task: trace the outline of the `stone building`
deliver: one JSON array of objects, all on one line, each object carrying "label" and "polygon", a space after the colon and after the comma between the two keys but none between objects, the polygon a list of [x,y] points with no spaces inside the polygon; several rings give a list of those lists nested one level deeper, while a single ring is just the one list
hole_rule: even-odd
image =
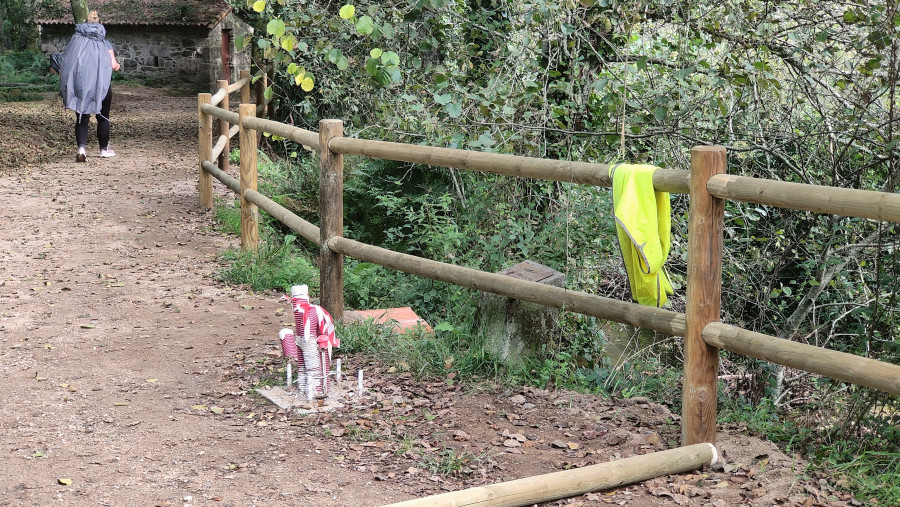
[{"label": "stone building", "polygon": [[[236,80],[240,70],[250,70],[251,56],[249,50],[235,48],[235,41],[252,33],[252,28],[235,15],[227,0],[92,0],[88,2],[89,9],[97,11],[107,31],[107,39],[112,43],[123,74],[128,78],[147,80],[156,84],[198,92],[214,90],[217,80],[224,79],[227,71],[229,83]],[[41,49],[46,53],[62,52],[74,32],[74,25],[69,0],[43,0],[36,12],[35,21],[40,28]]]}]

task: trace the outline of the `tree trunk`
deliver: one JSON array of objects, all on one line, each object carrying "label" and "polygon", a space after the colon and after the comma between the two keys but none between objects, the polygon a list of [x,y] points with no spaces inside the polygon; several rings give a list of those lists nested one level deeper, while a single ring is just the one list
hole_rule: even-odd
[{"label": "tree trunk", "polygon": [[70,0],[71,7],[75,23],[83,23],[87,21],[88,9],[87,0]]},{"label": "tree trunk", "polygon": [[3,56],[5,53],[5,36],[3,28],[4,23],[3,18],[3,13],[4,12],[0,11],[0,56]]}]

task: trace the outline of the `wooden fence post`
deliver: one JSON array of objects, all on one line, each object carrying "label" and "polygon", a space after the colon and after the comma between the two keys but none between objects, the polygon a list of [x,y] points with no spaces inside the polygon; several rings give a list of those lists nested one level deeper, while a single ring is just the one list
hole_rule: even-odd
[{"label": "wooden fence post", "polygon": [[240,101],[243,104],[250,103],[251,79],[251,75],[249,70],[241,70],[239,75],[239,79],[247,78],[247,82],[240,90],[241,94]]},{"label": "wooden fence post", "polygon": [[262,70],[261,76],[257,81],[257,85],[255,89],[255,101],[257,105],[263,105],[263,108],[259,115],[260,118],[267,118],[266,113],[267,109],[265,95],[265,91],[269,84],[264,60],[260,59],[257,66]]},{"label": "wooden fence post", "polygon": [[706,186],[710,176],[726,172],[726,149],[716,146],[702,146],[691,149],[691,160],[687,286],[684,382],[683,387],[682,428],[682,445],[690,445],[705,442],[715,444],[716,434],[717,377],[719,361],[718,349],[707,344],[702,337],[702,330],[708,323],[719,321],[721,304],[724,204],[723,199],[713,197],[708,191]]},{"label": "wooden fence post", "polygon": [[257,135],[254,129],[244,128],[244,118],[256,116],[256,105],[251,103],[242,103],[239,108],[240,175],[241,205],[241,249],[256,251],[258,246],[258,227],[259,215],[257,206],[246,199],[244,192],[248,189],[257,190]]},{"label": "wooden fence post", "polygon": [[[218,158],[218,168],[225,172],[229,167],[230,149],[229,124],[227,121],[220,118],[218,119],[219,125],[219,136],[225,136],[225,145]],[[227,90],[229,85],[228,80],[218,80],[218,86],[219,90],[225,90],[225,94],[221,102],[218,107],[227,111],[229,110],[229,95]]]},{"label": "wooden fence post", "polygon": [[344,305],[343,286],[343,255],[329,250],[326,243],[331,237],[343,235],[343,156],[329,150],[329,141],[333,138],[343,136],[343,125],[342,120],[319,120],[320,172],[319,207],[320,217],[320,237],[321,241],[320,252],[320,303],[332,316],[336,321],[342,318]]},{"label": "wooden fence post", "polygon": [[211,93],[200,93],[198,96],[198,137],[199,179],[198,184],[199,204],[202,209],[211,209],[213,205],[212,194],[212,177],[202,166],[202,162],[209,161],[212,155],[212,117],[201,110],[202,105],[211,103]]}]

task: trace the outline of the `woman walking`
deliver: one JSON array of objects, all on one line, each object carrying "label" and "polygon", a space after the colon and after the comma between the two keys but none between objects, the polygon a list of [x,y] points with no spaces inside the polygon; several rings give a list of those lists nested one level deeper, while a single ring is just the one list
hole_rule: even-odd
[{"label": "woman walking", "polygon": [[113,157],[116,153],[109,148],[110,126],[109,118],[112,98],[110,84],[112,72],[120,68],[111,45],[106,39],[106,29],[99,21],[99,16],[95,10],[88,14],[87,22],[76,24],[76,32],[64,51],[60,71],[60,91],[65,107],[76,112],[75,134],[78,149],[76,157],[76,162],[84,162],[87,157],[86,150],[90,115],[95,115],[97,120],[97,136],[101,157]]}]

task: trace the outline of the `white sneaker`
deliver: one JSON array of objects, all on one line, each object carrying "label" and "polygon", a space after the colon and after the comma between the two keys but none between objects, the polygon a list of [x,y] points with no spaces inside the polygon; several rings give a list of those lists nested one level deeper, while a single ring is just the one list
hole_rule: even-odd
[{"label": "white sneaker", "polygon": [[107,148],[108,149],[101,149],[100,153],[100,157],[104,158],[108,158],[116,156],[115,152],[111,149]]},{"label": "white sneaker", "polygon": [[80,147],[78,150],[76,157],[76,162],[85,162],[86,160],[86,150],[84,147]]}]

